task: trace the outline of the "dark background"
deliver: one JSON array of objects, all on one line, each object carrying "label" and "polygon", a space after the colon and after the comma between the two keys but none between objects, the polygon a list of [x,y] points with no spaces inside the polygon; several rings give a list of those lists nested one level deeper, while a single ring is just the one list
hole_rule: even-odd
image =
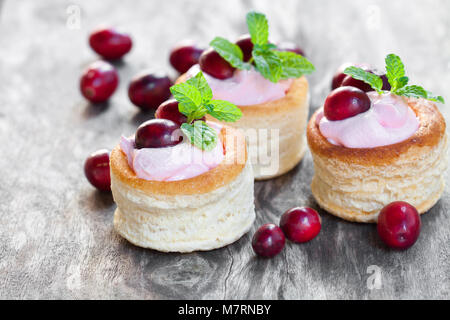
[{"label": "dark background", "polygon": [[[126,91],[129,80],[136,73],[146,68],[162,69],[175,74],[168,64],[168,51],[177,41],[190,38],[206,44],[217,35],[233,39],[245,31],[245,13],[252,8],[268,14],[272,39],[297,41],[318,70],[309,77],[311,88],[311,112],[319,107],[327,95],[332,75],[337,67],[344,61],[365,62],[383,67],[384,56],[394,51],[404,60],[412,83],[416,83],[450,100],[450,1],[413,1],[409,0],[369,1],[273,1],[232,1],[215,0],[193,1],[0,1],[0,298],[132,298],[159,299],[163,298],[218,299],[258,298],[303,299],[450,298],[450,195],[448,189],[434,208],[422,218],[422,233],[416,245],[404,252],[389,251],[378,238],[375,226],[344,222],[322,211],[323,227],[318,237],[309,243],[301,245],[288,243],[280,255],[270,261],[256,258],[250,246],[251,237],[258,226],[269,221],[277,223],[283,211],[295,205],[317,207],[308,188],[314,171],[309,151],[299,166],[286,175],[268,182],[257,182],[255,188],[257,219],[252,231],[237,242],[223,249],[190,254],[165,254],[132,246],[113,231],[112,220],[115,206],[110,195],[96,192],[84,178],[82,167],[86,155],[98,149],[115,147],[121,134],[131,134],[149,115],[140,114],[128,99]],[[106,106],[92,107],[81,97],[78,87],[79,76],[86,65],[98,58],[87,45],[88,32],[100,24],[119,26],[133,35],[134,47],[122,62],[116,63],[121,79],[120,87]],[[381,289],[369,289],[371,264],[380,271]],[[81,11],[80,29],[75,29],[67,20],[73,5]],[[448,122],[450,118],[449,106],[439,105]]]}]

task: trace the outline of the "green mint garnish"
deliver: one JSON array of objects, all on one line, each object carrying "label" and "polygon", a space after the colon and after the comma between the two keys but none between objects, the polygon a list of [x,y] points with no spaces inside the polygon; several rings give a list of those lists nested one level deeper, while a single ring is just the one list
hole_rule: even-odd
[{"label": "green mint garnish", "polygon": [[215,37],[209,44],[228,62],[234,67],[240,69],[244,69],[249,70],[251,67],[251,65],[243,61],[243,55],[242,51],[239,46],[231,42],[226,39],[219,37]]},{"label": "green mint garnish", "polygon": [[[405,74],[405,67],[399,56],[392,54],[388,54],[385,59],[386,76],[391,87],[390,92],[396,95],[408,97],[421,98],[436,102],[445,103],[443,96],[434,96],[431,92],[427,91],[422,87],[417,85],[408,85],[409,78]],[[371,86],[376,91],[380,94],[384,92],[382,89],[382,80],[379,76],[363,70],[364,69],[352,66],[345,69],[344,73],[351,76],[355,79],[363,81]]]},{"label": "green mint garnish", "polygon": [[206,151],[210,151],[214,149],[217,144],[218,137],[216,131],[209,126],[203,121],[199,120],[194,121],[196,122],[190,123],[184,123],[180,126],[182,131],[187,137],[192,144],[201,149]]},{"label": "green mint garnish", "polygon": [[242,116],[241,110],[235,105],[227,101],[219,100],[212,100],[212,91],[201,71],[196,76],[189,79],[186,82],[174,85],[170,89],[171,93],[178,102],[179,111],[187,117],[187,122],[182,124],[181,129],[188,138],[191,143],[202,150],[210,151],[216,146],[218,138],[216,131],[210,127],[203,121],[199,120],[208,113],[213,117],[221,121],[232,122],[239,120]]},{"label": "green mint garnish", "polygon": [[259,13],[255,12],[249,12],[246,17],[247,24],[249,33],[251,37],[252,43],[255,45],[259,45],[261,46],[268,43],[269,33],[269,29],[268,22],[264,14]]},{"label": "green mint garnish", "polygon": [[248,62],[244,62],[242,51],[238,46],[223,38],[217,37],[211,41],[210,45],[231,65],[238,69],[245,70],[249,70],[253,61],[257,71],[265,78],[275,83],[282,79],[297,78],[303,75],[312,73],[315,69],[312,63],[302,56],[292,52],[277,51],[276,46],[268,42],[269,34],[268,22],[264,14],[252,11],[247,14],[246,19],[249,33],[254,47],[252,51],[252,56]]},{"label": "green mint garnish", "polygon": [[378,76],[372,73],[366,71],[360,68],[352,66],[345,68],[344,73],[351,76],[351,77],[355,79],[360,80],[368,84],[376,91],[380,94],[383,92],[382,89],[383,84],[382,79]]}]

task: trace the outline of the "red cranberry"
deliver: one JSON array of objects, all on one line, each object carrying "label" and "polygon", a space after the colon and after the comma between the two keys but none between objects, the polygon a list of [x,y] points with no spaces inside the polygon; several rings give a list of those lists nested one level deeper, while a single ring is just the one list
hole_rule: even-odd
[{"label": "red cranberry", "polygon": [[287,238],[292,241],[301,243],[306,242],[311,240],[317,236],[321,229],[321,220],[319,214],[314,209],[305,207],[297,207],[289,210],[285,212],[282,216],[280,220],[280,226],[284,233]]},{"label": "red cranberry", "polygon": [[239,46],[243,53],[243,61],[247,62],[252,57],[253,43],[252,43],[250,35],[246,34],[239,37],[235,44]]},{"label": "red cranberry", "polygon": [[299,47],[295,44],[291,42],[282,42],[277,46],[278,50],[283,51],[287,51],[295,53],[300,55],[305,56],[304,51]]},{"label": "red cranberry", "polygon": [[333,90],[341,86],[342,82],[347,76],[347,75],[343,73],[346,68],[355,64],[348,63],[344,63],[338,68],[332,80],[332,88]]},{"label": "red cranberry", "polygon": [[167,75],[154,73],[142,73],[133,78],[129,85],[128,94],[132,103],[145,111],[155,109],[163,102],[171,96],[170,89],[172,82]]},{"label": "red cranberry", "polygon": [[359,89],[355,87],[344,86],[336,89],[331,92],[326,99],[324,105],[324,114],[327,119],[331,121],[340,120],[346,119],[369,110],[371,103],[370,99],[366,93]]},{"label": "red cranberry", "polygon": [[180,126],[187,121],[187,117],[179,111],[178,105],[178,101],[174,99],[170,99],[160,105],[157,109],[155,113],[155,118],[171,120],[172,121]]},{"label": "red cranberry", "polygon": [[213,77],[221,80],[226,79],[232,77],[235,69],[225,60],[212,48],[210,48],[202,53],[199,60],[200,69]]},{"label": "red cranberry", "polygon": [[252,246],[255,253],[263,257],[269,258],[274,256],[281,252],[285,244],[285,237],[282,231],[279,227],[274,224],[265,224],[258,229],[254,235],[252,241]]},{"label": "red cranberry", "polygon": [[95,152],[90,155],[86,160],[84,166],[84,172],[86,177],[91,184],[99,190],[104,191],[109,191],[111,190],[110,186],[111,182],[110,176],[109,153],[107,149],[103,149]]},{"label": "red cranberry", "polygon": [[391,90],[391,86],[386,75],[384,74],[380,75],[379,75],[383,82],[382,90],[390,91]]},{"label": "red cranberry", "polygon": [[81,92],[85,98],[94,103],[104,102],[113,94],[116,89],[118,85],[119,80],[118,75],[114,67],[110,64],[106,62],[102,61],[96,61],[88,66],[88,67],[83,73],[80,82],[80,88]]},{"label": "red cranberry", "polygon": [[341,84],[342,87],[347,86],[351,86],[359,89],[365,92],[374,91],[374,89],[368,84],[363,81],[355,79],[348,75],[343,79],[343,80]]},{"label": "red cranberry", "polygon": [[170,120],[164,119],[153,119],[145,122],[138,127],[135,137],[135,144],[137,149],[146,148],[159,148],[164,147],[173,146],[181,142],[182,138],[181,131],[176,131],[180,129],[180,126]]},{"label": "red cranberry", "polygon": [[92,32],[89,38],[89,43],[92,49],[100,55],[106,59],[110,59],[111,60],[120,58],[130,51],[132,47],[132,42],[131,37],[127,34],[118,31],[112,28],[102,28]]},{"label": "red cranberry", "polygon": [[199,58],[203,51],[203,49],[191,44],[190,45],[186,44],[181,44],[172,49],[169,59],[172,66],[180,73],[184,73],[188,71],[192,66],[198,63]]},{"label": "red cranberry", "polygon": [[378,223],[377,228],[379,236],[389,247],[402,250],[410,247],[415,243],[419,236],[421,227],[421,220],[418,212],[415,207],[406,202],[401,201],[397,201],[389,204],[382,209],[378,217]]}]

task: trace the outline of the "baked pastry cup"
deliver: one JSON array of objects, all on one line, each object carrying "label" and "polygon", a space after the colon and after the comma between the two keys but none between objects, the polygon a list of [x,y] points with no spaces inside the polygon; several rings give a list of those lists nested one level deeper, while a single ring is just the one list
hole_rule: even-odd
[{"label": "baked pastry cup", "polygon": [[151,181],[138,178],[128,164],[126,155],[117,145],[111,154],[110,159],[112,193],[117,206],[114,216],[114,226],[118,233],[135,245],[164,252],[189,252],[201,250],[209,250],[225,246],[237,240],[250,229],[255,219],[253,186],[254,182],[253,172],[247,153],[244,136],[237,130],[223,126],[220,135],[225,151],[224,159],[218,166],[196,177],[175,181]]},{"label": "baked pastry cup", "polygon": [[443,192],[445,183],[443,175],[448,163],[447,154],[447,138],[445,121],[435,104],[427,100],[421,99],[407,98],[408,105],[415,112],[420,124],[419,129],[408,139],[396,144],[372,148],[349,148],[332,144],[322,135],[316,122],[316,118],[320,110],[315,112],[308,123],[307,132],[308,143],[314,160],[314,174],[311,186],[312,193],[319,206],[332,214],[349,221],[364,222],[376,222],[380,210],[386,205],[394,201],[402,200],[410,203],[422,214],[431,208],[439,199]]},{"label": "baked pastry cup", "polygon": [[[238,106],[243,114],[240,120],[226,124],[238,128],[243,129],[247,137],[249,152],[254,171],[255,179],[259,180],[270,179],[281,175],[289,171],[299,163],[305,154],[307,145],[306,141],[305,132],[308,117],[309,105],[308,80],[303,76],[293,80],[289,89],[284,97],[280,99],[259,104],[242,106]],[[183,82],[187,79],[187,75],[183,74],[178,78],[177,83]],[[214,120],[208,114],[206,120]]]}]

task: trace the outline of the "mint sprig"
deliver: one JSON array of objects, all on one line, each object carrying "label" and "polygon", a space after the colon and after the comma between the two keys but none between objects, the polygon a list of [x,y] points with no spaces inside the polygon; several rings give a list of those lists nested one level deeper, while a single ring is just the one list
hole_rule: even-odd
[{"label": "mint sprig", "polygon": [[269,30],[268,21],[264,14],[252,11],[246,15],[246,21],[248,28],[249,33],[251,37],[252,43],[255,45],[259,45],[261,46],[268,43],[269,34]]},{"label": "mint sprig", "polygon": [[182,124],[181,127],[182,132],[184,133],[191,143],[201,149],[206,151],[210,151],[214,149],[217,144],[218,137],[216,131],[209,126],[202,120],[197,120],[191,124],[185,123]]},{"label": "mint sprig", "polygon": [[252,11],[247,14],[246,19],[248,29],[253,45],[252,56],[248,62],[243,62],[243,54],[240,47],[221,37],[216,37],[210,42],[210,46],[214,48],[219,54],[223,58],[234,67],[241,70],[249,70],[253,62],[257,71],[265,78],[275,83],[282,79],[297,78],[303,75],[312,73],[315,69],[314,65],[302,56],[295,53],[276,50],[276,46],[268,42],[269,34],[269,28],[267,19],[265,15],[257,12]]},{"label": "mint sprig", "polygon": [[221,100],[212,100],[213,95],[212,91],[201,71],[196,76],[189,79],[186,82],[177,84],[170,88],[171,93],[178,102],[178,110],[187,117],[187,121],[181,125],[181,129],[192,144],[201,149],[207,151],[213,150],[217,143],[218,139],[216,131],[203,121],[198,119],[204,118],[205,114],[209,114],[213,117],[221,121],[232,122],[239,120],[242,116],[241,110],[235,105],[227,101]]},{"label": "mint sprig", "polygon": [[231,42],[224,38],[216,37],[210,42],[210,46],[211,46],[229,63],[235,68],[248,70],[252,67],[250,64],[243,61],[243,53],[239,46]]},{"label": "mint sprig", "polygon": [[372,73],[366,71],[360,68],[353,66],[352,66],[345,68],[344,73],[351,76],[351,77],[355,79],[360,80],[368,84],[376,91],[380,94],[382,94],[383,93],[382,88],[383,84],[382,79],[378,76]]},{"label": "mint sprig", "polygon": [[[422,87],[417,85],[408,85],[409,79],[406,75],[404,65],[399,56],[392,54],[388,54],[385,59],[386,76],[391,87],[390,92],[396,95],[408,97],[421,98],[436,102],[445,103],[443,96],[436,96]],[[382,89],[383,84],[382,80],[379,76],[354,66],[345,68],[344,73],[351,76],[355,79],[363,81],[371,86],[374,90],[380,94],[384,92]]]}]

